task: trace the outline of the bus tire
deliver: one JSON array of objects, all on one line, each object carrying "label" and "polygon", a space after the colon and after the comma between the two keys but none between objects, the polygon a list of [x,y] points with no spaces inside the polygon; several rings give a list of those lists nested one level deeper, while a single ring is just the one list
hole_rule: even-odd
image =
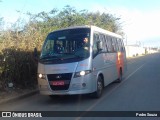
[{"label": "bus tire", "polygon": [[119,78],[115,81],[119,83],[122,81],[123,77],[122,68],[120,68],[119,73],[120,71],[119,76]]},{"label": "bus tire", "polygon": [[97,82],[97,90],[95,92],[90,95],[95,98],[100,98],[102,94],[103,90],[104,87],[102,78],[99,76]]}]

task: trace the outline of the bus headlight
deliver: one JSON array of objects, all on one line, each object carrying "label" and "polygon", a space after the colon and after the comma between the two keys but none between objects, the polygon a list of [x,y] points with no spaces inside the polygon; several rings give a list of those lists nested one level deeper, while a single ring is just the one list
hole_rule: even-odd
[{"label": "bus headlight", "polygon": [[38,73],[38,78],[42,79],[46,79],[46,76],[45,75],[40,73],[39,75]]},{"label": "bus headlight", "polygon": [[80,77],[88,74],[91,73],[91,70],[86,70],[84,71],[76,72],[74,76],[75,77]]}]

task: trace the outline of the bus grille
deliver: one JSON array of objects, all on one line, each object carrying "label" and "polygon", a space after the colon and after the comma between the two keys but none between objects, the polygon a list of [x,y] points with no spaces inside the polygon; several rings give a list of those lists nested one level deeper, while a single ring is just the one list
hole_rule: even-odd
[{"label": "bus grille", "polygon": [[[72,75],[72,73],[65,73],[61,74],[48,74],[47,76],[49,83],[50,86],[52,90],[68,90],[70,83]],[[56,81],[64,81],[64,85],[53,85],[52,83]]]}]

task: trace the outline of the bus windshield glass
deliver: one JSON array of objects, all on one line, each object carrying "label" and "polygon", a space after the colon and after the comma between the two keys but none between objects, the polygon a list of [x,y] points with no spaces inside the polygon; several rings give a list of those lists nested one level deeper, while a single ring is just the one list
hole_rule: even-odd
[{"label": "bus windshield glass", "polygon": [[55,60],[59,59],[63,60],[67,59],[84,58],[82,59],[89,57],[90,43],[90,29],[88,28],[78,28],[76,29],[70,29],[53,32],[48,35],[46,39],[42,48],[41,57],[40,55],[40,60]]}]

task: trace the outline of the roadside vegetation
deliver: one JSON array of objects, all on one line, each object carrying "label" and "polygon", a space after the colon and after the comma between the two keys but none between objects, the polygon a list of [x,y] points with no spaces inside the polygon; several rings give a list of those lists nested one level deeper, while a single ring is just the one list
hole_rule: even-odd
[{"label": "roadside vegetation", "polygon": [[120,19],[111,14],[107,13],[93,12],[89,12],[86,10],[77,11],[74,7],[69,6],[65,6],[62,10],[58,10],[54,8],[54,9],[49,12],[42,12],[35,14],[30,13],[26,13],[29,19],[26,23],[21,19],[20,19],[15,23],[14,23],[10,29],[3,29],[4,27],[4,23],[5,21],[0,16],[0,90],[7,90],[9,86],[13,88],[35,88],[37,84],[37,61],[34,60],[33,50],[36,47],[40,53],[41,48],[47,34],[52,31],[62,28],[79,25],[94,25],[108,30],[122,35],[123,34]]}]

